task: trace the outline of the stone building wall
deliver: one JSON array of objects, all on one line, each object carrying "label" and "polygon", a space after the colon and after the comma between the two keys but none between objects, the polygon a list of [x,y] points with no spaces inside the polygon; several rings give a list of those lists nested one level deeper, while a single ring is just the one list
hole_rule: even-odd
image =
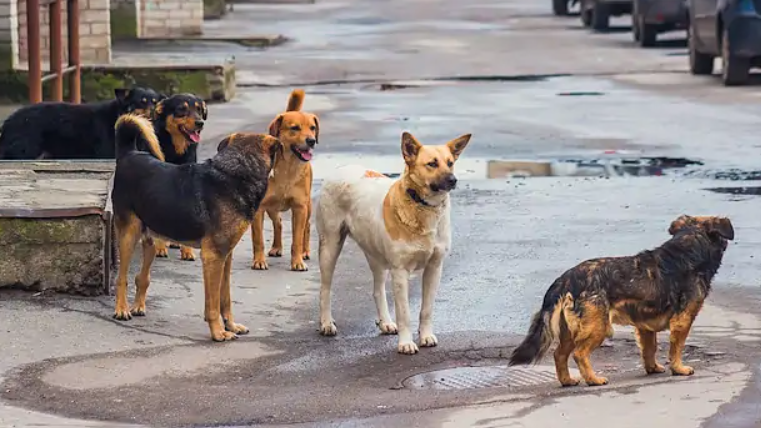
[{"label": "stone building wall", "polygon": [[140,0],[141,4],[139,10],[140,22],[139,38],[157,38],[179,36],[200,35],[202,31],[204,8],[203,0]]}]

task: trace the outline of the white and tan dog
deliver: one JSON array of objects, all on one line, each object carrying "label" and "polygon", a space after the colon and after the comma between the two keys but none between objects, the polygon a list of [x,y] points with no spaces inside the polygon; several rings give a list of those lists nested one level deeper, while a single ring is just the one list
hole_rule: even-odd
[{"label": "white and tan dog", "polygon": [[[423,270],[419,338],[420,347],[437,346],[437,339],[433,332],[432,319],[433,306],[442,271],[443,263],[451,244],[449,191],[455,188],[457,180],[454,174],[454,164],[469,142],[471,135],[464,135],[441,146],[423,146],[410,134],[406,132],[402,136],[401,149],[406,164],[404,173],[399,180],[393,180],[379,173],[355,167],[342,168],[340,179],[327,181],[323,184],[316,207],[316,225],[319,236],[319,261],[321,273],[320,312],[320,334],[333,337],[337,330],[331,311],[331,286],[336,263],[347,236],[351,236],[365,254],[373,274],[374,294],[378,317],[377,325],[384,334],[399,334],[398,352],[411,355],[419,351],[410,330],[409,301],[408,297],[409,279],[412,272]],[[385,292],[386,275],[390,270],[392,278],[397,325],[391,319]]]}]

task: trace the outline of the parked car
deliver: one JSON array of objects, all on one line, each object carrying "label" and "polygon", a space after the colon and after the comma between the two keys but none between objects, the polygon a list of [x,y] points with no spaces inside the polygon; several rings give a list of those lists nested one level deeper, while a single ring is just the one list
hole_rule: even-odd
[{"label": "parked car", "polygon": [[577,4],[579,0],[552,0],[552,4],[554,15],[559,16],[569,16],[569,8]]},{"label": "parked car", "polygon": [[643,47],[651,47],[656,45],[658,34],[665,32],[682,29],[686,29],[689,19],[686,5],[684,0],[633,0],[632,21],[632,31],[634,39]]},{"label": "parked car", "polygon": [[603,31],[609,29],[609,21],[611,16],[619,16],[632,13],[632,0],[581,0],[580,14],[583,25],[597,31]]},{"label": "parked car", "polygon": [[761,67],[761,0],[688,0],[689,22],[688,30],[689,62],[691,73],[697,75],[710,75],[714,71],[714,57],[722,57],[722,83],[727,86],[742,85],[748,81],[750,67]]}]

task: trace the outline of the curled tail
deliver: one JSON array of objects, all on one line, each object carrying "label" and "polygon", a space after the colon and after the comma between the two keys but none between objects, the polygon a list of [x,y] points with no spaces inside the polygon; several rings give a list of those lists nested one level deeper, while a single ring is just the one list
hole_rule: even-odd
[{"label": "curled tail", "polygon": [[508,365],[526,365],[538,362],[542,359],[559,333],[560,324],[566,299],[565,295],[566,291],[559,281],[556,281],[546,293],[541,310],[534,314],[528,333],[520,345],[514,349],[510,357]]},{"label": "curled tail", "polygon": [[127,114],[120,117],[117,121],[115,127],[116,153],[116,159],[119,159],[128,153],[138,150],[138,147],[143,148],[147,148],[150,153],[159,160],[164,161],[165,159],[157,138],[152,124],[149,119],[133,114]]},{"label": "curled tail", "polygon": [[302,107],[305,95],[304,89],[296,89],[291,92],[288,101],[286,111],[300,111]]}]

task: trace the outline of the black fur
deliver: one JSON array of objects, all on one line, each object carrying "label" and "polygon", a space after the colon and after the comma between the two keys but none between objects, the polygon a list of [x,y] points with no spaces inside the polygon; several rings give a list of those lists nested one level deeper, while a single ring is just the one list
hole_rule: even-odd
[{"label": "black fur", "polygon": [[[184,152],[178,151],[172,141],[172,135],[167,126],[169,119],[173,117],[178,120],[187,120],[193,123],[194,127],[201,131],[208,116],[208,110],[206,104],[203,99],[193,94],[177,94],[163,100],[160,105],[153,120],[153,125],[161,147],[167,162],[180,165],[180,164],[197,163],[197,157],[198,144],[191,141],[186,141],[187,147]],[[185,108],[188,104],[193,105],[194,103],[199,106],[196,110],[192,108],[188,109]]]},{"label": "black fur", "polygon": [[217,155],[203,163],[176,165],[160,161],[148,153],[134,149],[137,135],[137,145],[147,146],[145,138],[133,124],[125,122],[115,130],[119,151],[113,185],[112,195],[113,207],[117,218],[134,213],[146,229],[177,242],[198,242],[206,236],[212,235],[225,220],[225,207],[232,207],[237,214],[250,221],[266,192],[271,165],[269,161],[270,152],[265,154],[255,147],[257,142],[235,144],[221,149]]},{"label": "black fur", "polygon": [[[643,251],[634,256],[603,258],[588,260],[570,269],[557,278],[546,292],[541,309],[534,316],[526,338],[513,352],[509,360],[509,365],[525,365],[541,360],[554,339],[550,324],[551,318],[556,306],[564,296],[570,295],[573,300],[573,311],[580,317],[584,316],[583,305],[593,303],[607,312],[618,302],[621,310],[635,323],[644,322],[664,314],[678,314],[686,309],[689,303],[707,298],[711,290],[711,283],[720,266],[729,239],[734,239],[734,231],[729,220],[711,217],[706,220],[696,217],[683,216],[673,223],[681,222],[676,229],[672,224],[672,238],[656,249]],[[562,313],[559,322],[565,322]]]},{"label": "black fur", "polygon": [[95,103],[81,104],[46,102],[23,107],[12,114],[3,123],[0,138],[0,159],[24,160],[39,159],[111,159],[115,158],[114,127],[119,115],[141,110],[150,113],[155,105],[154,100],[161,100],[162,96],[151,89],[136,87],[131,89],[117,89],[113,100]]}]

